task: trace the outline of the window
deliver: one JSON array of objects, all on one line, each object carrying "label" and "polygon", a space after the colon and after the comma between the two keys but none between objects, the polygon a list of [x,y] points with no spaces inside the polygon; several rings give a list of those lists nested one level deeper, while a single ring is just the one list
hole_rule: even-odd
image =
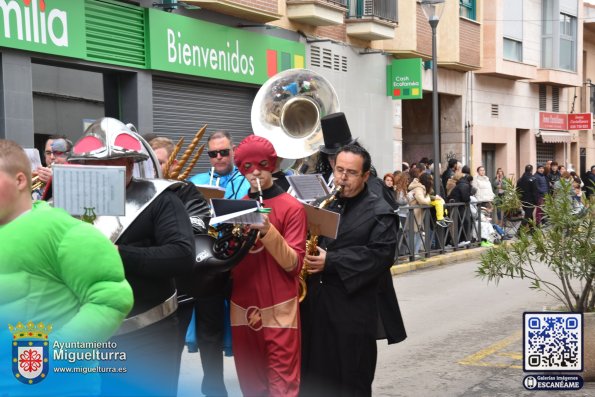
[{"label": "window", "polygon": [[546,68],[576,71],[577,43],[577,20],[578,6],[576,0],[543,0],[542,7],[541,67]]},{"label": "window", "polygon": [[475,20],[476,18],[476,1],[474,0],[460,0],[460,16],[462,16],[469,19]]},{"label": "window", "polygon": [[559,58],[559,68],[566,70],[575,71],[576,59],[576,18],[565,14],[560,14],[560,35]]},{"label": "window", "polygon": [[523,8],[524,2],[521,0],[504,0],[503,5],[503,58],[509,60],[520,62],[523,62]]},{"label": "window", "polygon": [[504,48],[503,55],[504,59],[515,61],[522,62],[522,42],[504,37]]}]

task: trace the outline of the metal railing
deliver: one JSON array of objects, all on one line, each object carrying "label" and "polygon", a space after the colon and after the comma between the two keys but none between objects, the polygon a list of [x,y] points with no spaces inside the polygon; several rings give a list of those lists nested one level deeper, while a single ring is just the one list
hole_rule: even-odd
[{"label": "metal railing", "polygon": [[[446,227],[438,226],[432,214],[433,206],[402,206],[399,210],[400,229],[398,233],[397,256],[399,262],[412,261],[437,255],[480,246],[482,240],[481,213],[481,205],[487,202],[473,202],[469,203],[448,203],[444,205],[452,222]],[[415,217],[415,210],[421,211],[420,221]]]},{"label": "metal railing", "polygon": [[393,22],[397,22],[397,0],[349,0],[349,9],[348,18],[359,18],[376,17]]}]

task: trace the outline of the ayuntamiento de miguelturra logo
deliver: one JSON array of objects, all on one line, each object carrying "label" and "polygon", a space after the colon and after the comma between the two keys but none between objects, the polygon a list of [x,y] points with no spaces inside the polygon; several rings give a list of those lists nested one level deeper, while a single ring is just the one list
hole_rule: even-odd
[{"label": "ayuntamiento de miguelturra logo", "polygon": [[13,374],[17,380],[25,384],[32,385],[40,382],[46,378],[49,370],[49,345],[48,336],[52,329],[51,323],[47,325],[42,322],[35,324],[32,320],[25,324],[18,322],[15,327],[9,323],[9,329],[12,334],[12,370]]}]

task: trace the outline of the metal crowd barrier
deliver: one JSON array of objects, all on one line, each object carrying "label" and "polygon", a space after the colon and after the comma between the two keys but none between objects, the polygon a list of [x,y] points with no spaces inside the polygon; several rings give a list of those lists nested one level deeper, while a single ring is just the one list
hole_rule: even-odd
[{"label": "metal crowd barrier", "polygon": [[[452,222],[446,227],[437,226],[433,206],[400,206],[399,211],[400,226],[398,236],[397,252],[395,256],[398,262],[412,261],[450,252],[479,247],[482,240],[481,227],[480,207],[488,202],[457,203],[446,203],[444,206]],[[416,208],[422,210],[421,223],[417,221],[414,212]],[[418,248],[416,253],[416,244]]]}]

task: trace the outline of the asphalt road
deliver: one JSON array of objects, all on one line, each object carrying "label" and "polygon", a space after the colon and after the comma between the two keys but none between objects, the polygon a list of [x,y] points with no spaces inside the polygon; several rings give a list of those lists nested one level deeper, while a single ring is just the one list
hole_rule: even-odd
[{"label": "asphalt road", "polygon": [[[502,280],[499,285],[489,284],[475,277],[476,261],[469,261],[402,274],[393,278],[409,337],[404,342],[389,346],[383,341],[378,342],[378,363],[373,389],[374,396],[435,397],[462,396],[485,397],[524,396],[595,396],[595,385],[591,384],[579,391],[571,392],[529,392],[521,385],[525,374],[522,370],[522,312],[527,311],[541,311],[543,307],[553,305],[554,301],[545,295],[529,289],[529,282],[520,280]],[[198,354],[184,353],[180,379],[180,397],[199,396],[202,371]],[[225,380],[230,396],[241,396],[232,358],[225,358]]]},{"label": "asphalt road", "polygon": [[476,261],[469,261],[403,274],[393,279],[409,336],[406,341],[396,345],[388,346],[384,343],[379,343],[379,356],[373,391],[374,396],[442,396],[490,396],[595,396],[595,385],[590,385],[580,391],[547,391],[531,392],[524,389],[522,382],[525,374],[522,370],[522,315],[524,311],[540,311],[546,306],[551,306],[556,302],[544,294],[529,289],[529,281],[504,279],[497,286],[475,277]]}]

